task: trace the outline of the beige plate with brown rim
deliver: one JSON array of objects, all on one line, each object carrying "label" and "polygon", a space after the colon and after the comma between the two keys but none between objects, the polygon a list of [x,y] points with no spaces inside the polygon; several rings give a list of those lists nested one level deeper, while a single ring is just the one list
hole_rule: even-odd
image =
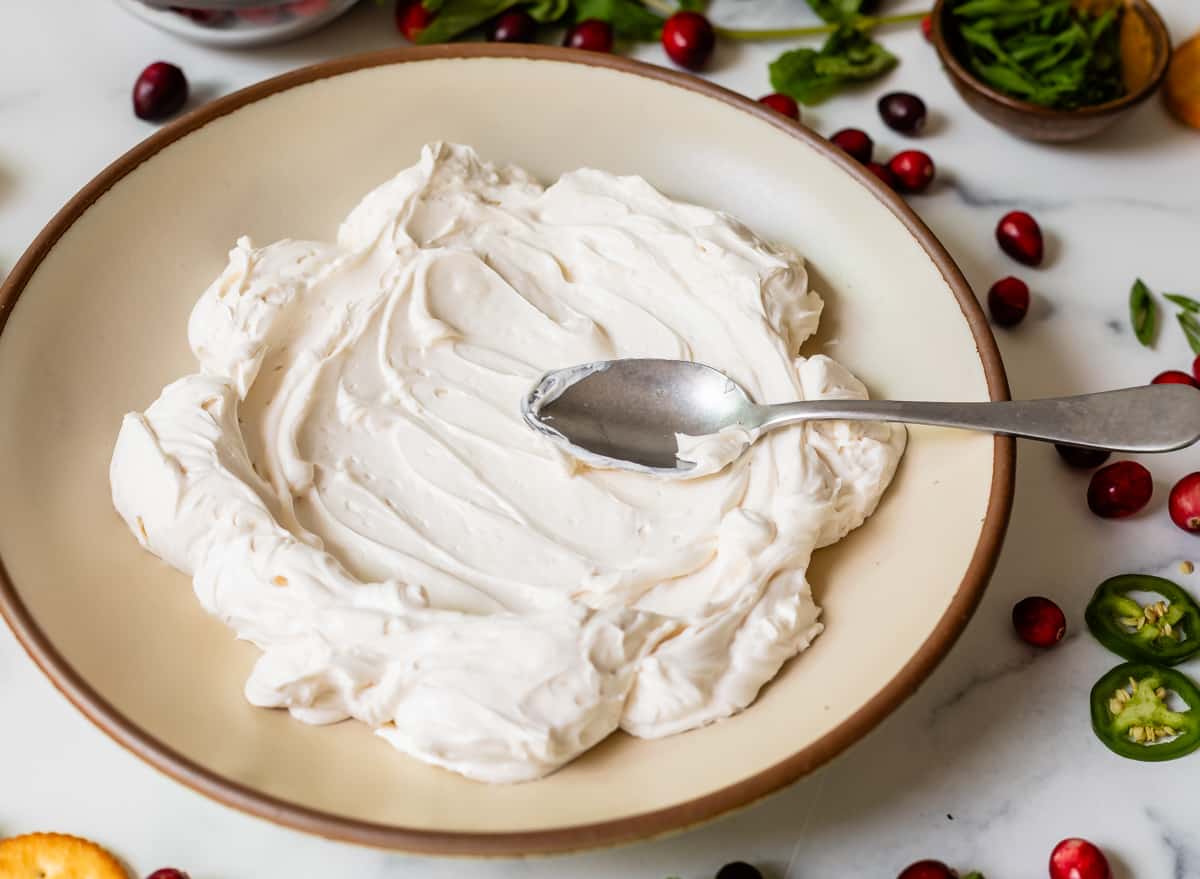
[{"label": "beige plate with brown rim", "polygon": [[547,178],[583,165],[642,175],[671,195],[727,210],[767,236],[796,245],[809,256],[828,311],[814,351],[826,346],[883,397],[968,400],[1007,397],[1006,381],[993,339],[971,292],[945,251],[901,200],[826,142],[773,112],[699,80],[617,58],[546,48],[461,45],[367,55],[296,71],[217,101],[158,133],[101,174],[51,222],[2,287],[0,348],[0,608],[36,662],[86,715],[118,741],[169,775],[229,805],[314,833],[433,854],[517,854],[574,850],[650,836],[703,821],[776,790],[847,748],[915,690],[959,634],[980,597],[1000,545],[1010,508],[1014,460],[1013,442],[969,433],[915,429],[898,479],[867,526],[816,558],[811,575],[829,628],[742,716],[658,742],[617,735],[550,778],[522,785],[489,787],[407,759],[356,723],[314,728],[245,703],[240,691],[256,652],[199,609],[184,578],[141,550],[111,508],[107,477],[110,452],[122,413],[147,406],[165,383],[193,369],[184,331],[189,310],[240,233],[264,243],[284,237],[330,238],[341,218],[369,188],[416,160],[421,144],[440,138],[471,144],[491,160],[518,163]]}]

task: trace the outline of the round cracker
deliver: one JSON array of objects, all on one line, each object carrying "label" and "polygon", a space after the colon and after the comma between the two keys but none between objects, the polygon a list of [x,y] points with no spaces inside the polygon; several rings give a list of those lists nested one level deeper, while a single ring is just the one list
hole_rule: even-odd
[{"label": "round cracker", "polygon": [[58,833],[33,833],[0,841],[0,876],[4,879],[129,879],[128,874],[115,857],[99,845],[88,840]]},{"label": "round cracker", "polygon": [[1168,110],[1177,118],[1186,124],[1195,128],[1200,128],[1200,33],[1176,47],[1164,84],[1163,93]]}]

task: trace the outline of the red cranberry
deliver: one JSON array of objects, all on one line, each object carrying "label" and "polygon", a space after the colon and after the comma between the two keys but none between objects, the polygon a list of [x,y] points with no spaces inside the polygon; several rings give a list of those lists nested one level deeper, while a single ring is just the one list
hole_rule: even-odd
[{"label": "red cranberry", "polygon": [[147,879],[189,879],[188,873],[172,868],[164,868],[155,871],[148,876]]},{"label": "red cranberry", "polygon": [[1018,278],[1009,276],[999,280],[993,284],[988,293],[988,306],[994,321],[1001,326],[1012,326],[1022,322],[1030,306],[1030,294],[1028,286]]},{"label": "red cranberry", "polygon": [[1200,534],[1200,472],[1193,472],[1183,477],[1170,491],[1168,508],[1171,519],[1178,527],[1192,534]]},{"label": "red cranberry", "polygon": [[1122,518],[1132,515],[1142,509],[1150,500],[1153,490],[1153,482],[1150,472],[1142,465],[1133,461],[1123,460],[1103,467],[1092,476],[1087,493],[1087,501],[1090,508],[1095,514],[1105,518]]},{"label": "red cranberry", "polygon": [[923,860],[910,865],[900,873],[897,879],[958,879],[957,874],[942,862],[933,860]]},{"label": "red cranberry", "polygon": [[850,128],[840,130],[830,137],[830,141],[842,149],[852,157],[863,164],[867,164],[871,162],[874,144],[871,138],[864,132],[858,129]]},{"label": "red cranberry", "polygon": [[888,164],[897,181],[897,186],[902,192],[919,193],[925,190],[933,180],[935,173],[934,161],[925,153],[917,150],[906,150],[895,155]]},{"label": "red cranberry", "polygon": [[1049,870],[1050,879],[1111,879],[1110,867],[1103,853],[1093,844],[1078,837],[1062,840],[1054,849],[1050,857]]},{"label": "red cranberry", "polygon": [[779,113],[795,120],[800,120],[800,111],[797,102],[790,96],[778,93],[772,93],[759,98],[758,102],[767,106]]},{"label": "red cranberry", "polygon": [[160,120],[170,116],[179,111],[186,102],[188,94],[188,83],[181,69],[168,63],[159,61],[151,64],[142,71],[135,83],[133,90],[133,103],[135,115],[145,120]]},{"label": "red cranberry", "polygon": [[1051,647],[1061,641],[1066,631],[1066,621],[1064,613],[1059,606],[1048,598],[1033,596],[1021,600],[1013,607],[1012,614],[1013,626],[1021,639],[1032,646],[1044,648]]},{"label": "red cranberry", "polygon": [[572,48],[605,53],[612,51],[614,40],[612,27],[606,22],[595,19],[586,19],[573,25],[567,32],[564,39],[563,45]]},{"label": "red cranberry", "polygon": [[706,64],[715,46],[715,32],[709,20],[702,14],[692,11],[683,11],[675,13],[668,18],[662,27],[661,42],[668,56],[677,64],[690,70],[699,70]]},{"label": "red cranberry", "polygon": [[1039,224],[1030,214],[1020,211],[1013,211],[1003,216],[996,227],[996,238],[1002,250],[1015,260],[1030,266],[1037,266],[1042,262],[1044,248],[1043,237]]},{"label": "red cranberry", "polygon": [[275,24],[283,18],[283,8],[276,6],[243,7],[235,10],[235,14],[240,18],[252,24],[265,26]]},{"label": "red cranberry", "polygon": [[762,874],[757,868],[745,862],[738,861],[726,864],[717,873],[715,879],[762,879]]},{"label": "red cranberry", "polygon": [[1095,449],[1059,444],[1055,444],[1055,449],[1063,460],[1068,466],[1078,469],[1093,469],[1102,465],[1111,455],[1110,451],[1102,449]]},{"label": "red cranberry", "polygon": [[1193,362],[1192,368],[1192,372],[1197,381],[1200,382],[1200,355],[1198,355]]},{"label": "red cranberry", "polygon": [[228,22],[231,17],[231,13],[225,10],[211,9],[192,9],[180,7],[170,7],[171,11],[188,18],[195,23],[207,27],[218,27]]},{"label": "red cranberry", "polygon": [[927,112],[924,102],[914,94],[902,92],[895,92],[884,95],[878,102],[878,108],[883,121],[893,130],[910,135],[917,135],[925,124]]},{"label": "red cranberry", "polygon": [[1168,370],[1159,374],[1152,380],[1151,384],[1180,384],[1189,385],[1195,387],[1200,387],[1200,382],[1187,373],[1179,370]]},{"label": "red cranberry", "polygon": [[509,43],[529,43],[535,41],[537,29],[537,24],[530,14],[520,9],[511,9],[496,17],[493,21],[489,35],[489,39],[494,42]]},{"label": "red cranberry", "polygon": [[436,15],[427,9],[420,0],[402,0],[397,5],[395,11],[395,24],[398,31],[410,42],[416,42],[421,32],[428,26]]},{"label": "red cranberry", "polygon": [[898,188],[898,181],[889,166],[881,163],[872,161],[867,163],[866,168],[886,185],[893,190]]},{"label": "red cranberry", "polygon": [[924,36],[927,41],[932,41],[932,15],[928,14],[921,19],[921,29]]}]

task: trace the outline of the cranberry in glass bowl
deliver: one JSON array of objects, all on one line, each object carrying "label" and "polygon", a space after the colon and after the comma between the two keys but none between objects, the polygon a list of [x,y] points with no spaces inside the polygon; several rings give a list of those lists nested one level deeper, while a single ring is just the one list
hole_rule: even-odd
[{"label": "cranberry in glass bowl", "polygon": [[152,25],[189,41],[218,47],[239,48],[281,42],[299,37],[325,25],[351,8],[358,0],[118,0],[119,4],[130,13]]}]

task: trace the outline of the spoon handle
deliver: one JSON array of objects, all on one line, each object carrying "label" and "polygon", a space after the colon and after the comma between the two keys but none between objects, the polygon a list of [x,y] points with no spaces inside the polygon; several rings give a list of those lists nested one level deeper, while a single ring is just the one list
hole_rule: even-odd
[{"label": "spoon handle", "polygon": [[1165,452],[1189,446],[1200,439],[1200,390],[1180,384],[1161,384],[1079,396],[1024,401],[975,403],[824,400],[761,406],[763,431],[788,424],[814,420],[850,420],[901,422],[976,430],[1049,442],[1127,452]]}]

